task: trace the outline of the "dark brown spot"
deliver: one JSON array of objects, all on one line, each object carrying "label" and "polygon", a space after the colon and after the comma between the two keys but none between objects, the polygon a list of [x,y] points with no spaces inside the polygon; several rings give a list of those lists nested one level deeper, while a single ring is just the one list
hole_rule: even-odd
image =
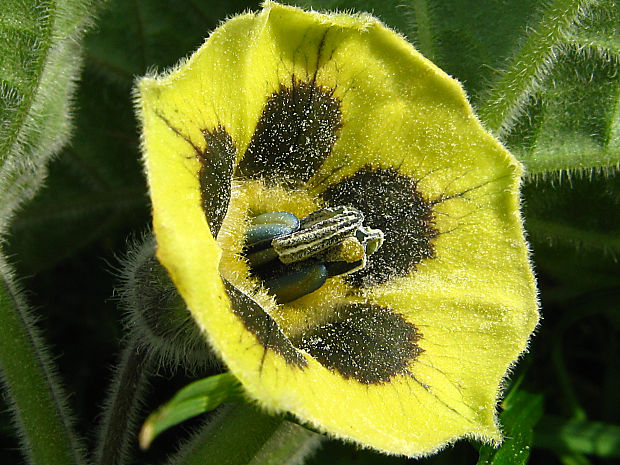
[{"label": "dark brown spot", "polygon": [[307,366],[307,362],[300,352],[293,346],[290,340],[286,337],[272,317],[256,302],[229,282],[224,280],[225,288],[230,299],[232,306],[233,313],[239,317],[248,331],[252,333],[265,350],[272,350],[283,358],[288,364],[303,368]]},{"label": "dark brown spot", "polygon": [[221,125],[212,130],[203,130],[206,146],[204,152],[199,158],[202,165],[199,173],[202,207],[207,219],[213,237],[216,238],[227,211],[231,193],[231,183],[236,153],[236,148],[232,139]]},{"label": "dark brown spot", "polygon": [[313,82],[301,82],[294,79],[291,87],[283,86],[268,98],[248,148],[237,169],[239,177],[260,178],[291,186],[308,181],[317,171],[330,153],[337,138],[337,133],[341,126],[340,100],[332,95],[332,90],[317,85]]},{"label": "dark brown spot", "polygon": [[332,321],[312,328],[293,340],[294,345],[307,351],[320,363],[327,368],[336,371],[346,378],[352,378],[364,384],[375,384],[387,382],[396,375],[409,373],[408,367],[422,351],[417,344],[421,336],[414,325],[408,322],[400,315],[386,308],[370,304],[354,304],[348,303],[335,308]]},{"label": "dark brown spot", "polygon": [[348,282],[358,287],[375,285],[383,283],[394,277],[406,275],[414,269],[416,264],[423,260],[434,256],[433,239],[439,234],[434,226],[434,220],[431,203],[425,200],[417,190],[415,181],[393,169],[373,169],[365,167],[349,177],[344,179],[326,189],[322,195],[325,201],[332,206],[343,205],[356,208],[364,214],[366,226],[383,230],[385,239],[381,248],[369,257],[365,268],[346,277]]}]

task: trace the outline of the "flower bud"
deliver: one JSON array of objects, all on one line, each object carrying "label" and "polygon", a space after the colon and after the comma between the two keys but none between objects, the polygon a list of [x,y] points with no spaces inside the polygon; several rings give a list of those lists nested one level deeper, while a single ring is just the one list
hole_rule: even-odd
[{"label": "flower bud", "polygon": [[127,314],[126,324],[129,330],[137,333],[140,343],[148,347],[159,364],[175,367],[181,365],[190,370],[208,364],[216,363],[212,352],[194,321],[188,308],[172,282],[167,271],[159,262],[155,256],[155,239],[149,234],[143,240],[132,245],[126,256],[122,261],[120,294],[121,304]]}]

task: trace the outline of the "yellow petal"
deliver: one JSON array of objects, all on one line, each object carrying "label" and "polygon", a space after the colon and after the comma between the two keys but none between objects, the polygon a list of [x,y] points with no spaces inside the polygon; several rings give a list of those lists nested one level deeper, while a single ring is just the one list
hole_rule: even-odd
[{"label": "yellow petal", "polygon": [[[268,2],[260,13],[238,16],[221,25],[194,55],[164,76],[143,78],[138,85],[138,110],[143,124],[143,152],[151,196],[158,258],[168,271],[209,342],[252,397],[270,411],[288,411],[322,431],[387,452],[415,457],[430,453],[462,436],[497,442],[501,437],[494,415],[504,373],[524,349],[538,318],[536,292],[518,210],[519,163],[478,123],[459,84],[422,57],[405,40],[368,15],[324,15]],[[391,233],[365,281],[333,277],[319,291],[280,307],[252,277],[240,254],[250,212],[286,210],[302,216],[337,199],[394,212],[364,212],[372,222],[377,216]],[[413,191],[428,217],[408,223],[402,219],[418,213],[405,211]],[[420,224],[423,246],[414,244],[407,229]]]}]

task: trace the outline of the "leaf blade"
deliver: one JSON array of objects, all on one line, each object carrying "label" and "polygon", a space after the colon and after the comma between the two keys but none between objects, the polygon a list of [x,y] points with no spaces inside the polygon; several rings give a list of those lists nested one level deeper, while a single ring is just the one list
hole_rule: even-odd
[{"label": "leaf blade", "polygon": [[3,200],[0,210],[0,235],[5,232],[10,218],[17,207],[36,192],[46,172],[46,161],[57,152],[68,139],[70,131],[70,101],[81,63],[80,39],[92,15],[89,2],[80,0],[65,0],[52,4],[33,0],[25,2],[11,1],[3,7],[3,19],[0,23],[0,38],[4,43],[2,49],[3,68],[0,72],[0,167],[0,196]]},{"label": "leaf blade", "polygon": [[150,415],[145,422],[140,433],[139,441],[141,449],[148,449],[153,440],[164,431],[184,421],[217,408],[220,404],[242,398],[243,390],[238,380],[231,373],[227,372],[196,381],[181,389],[173,398]]}]

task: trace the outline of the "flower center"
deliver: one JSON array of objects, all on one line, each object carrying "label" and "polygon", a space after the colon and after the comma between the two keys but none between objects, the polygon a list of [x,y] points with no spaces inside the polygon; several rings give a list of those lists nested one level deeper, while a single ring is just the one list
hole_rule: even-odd
[{"label": "flower center", "polygon": [[364,216],[359,210],[349,207],[339,206],[324,208],[313,212],[300,220],[294,214],[285,211],[267,212],[254,217],[247,232],[244,253],[253,274],[259,278],[270,292],[275,296],[278,303],[287,303],[318,290],[330,277],[349,274],[366,267],[367,257],[379,249],[383,243],[384,235],[381,230],[363,226]]}]

